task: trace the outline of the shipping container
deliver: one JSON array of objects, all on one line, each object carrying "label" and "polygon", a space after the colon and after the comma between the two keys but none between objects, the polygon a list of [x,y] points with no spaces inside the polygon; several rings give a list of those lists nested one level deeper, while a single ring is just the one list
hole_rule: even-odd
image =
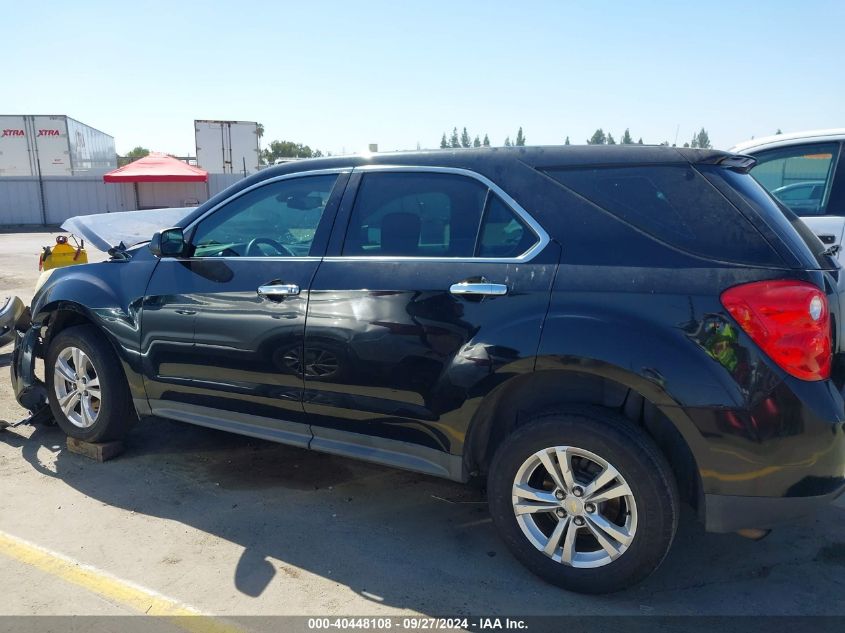
[{"label": "shipping container", "polygon": [[0,115],[0,176],[74,176],[99,175],[117,168],[117,159],[113,137],[64,115]]},{"label": "shipping container", "polygon": [[195,130],[197,165],[210,173],[239,173],[245,175],[257,172],[259,168],[259,145],[258,126],[257,122],[239,121],[194,120]]}]

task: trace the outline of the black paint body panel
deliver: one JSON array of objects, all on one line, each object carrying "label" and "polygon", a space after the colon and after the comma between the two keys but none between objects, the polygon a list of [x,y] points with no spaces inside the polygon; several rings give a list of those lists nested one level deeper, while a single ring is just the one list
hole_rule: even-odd
[{"label": "black paint body panel", "polygon": [[[544,175],[538,168],[589,165],[713,163],[726,155],[719,152],[683,152],[670,148],[534,148],[530,149],[427,152],[304,161],[264,170],[212,198],[186,219],[185,226],[243,188],[279,175],[317,169],[353,168],[371,164],[441,166],[472,170],[490,179],[511,196],[550,234],[551,242],[531,262],[359,261],[340,258],[347,199],[354,198],[357,171],[349,179],[344,200],[335,208],[318,257],[303,261],[157,260],[143,247],[132,251],[129,261],[82,265],[57,271],[37,294],[32,305],[34,328],[40,328],[59,310],[77,312],[101,328],[121,358],[139,414],[159,413],[246,433],[366,458],[463,480],[473,468],[469,439],[483,416],[485,400],[514,382],[538,376],[595,376],[634,391],[669,420],[689,448],[704,496],[815,497],[836,493],[845,478],[845,406],[842,393],[845,371],[838,358],[833,380],[806,382],[787,376],[740,330],[728,361],[713,349],[712,331],[736,325],[719,303],[719,293],[736,284],[765,279],[796,279],[810,282],[827,291],[840,352],[841,296],[845,288],[841,269],[805,270],[795,264],[810,258],[784,258],[782,265],[763,268],[707,260],[665,244],[595,206]],[[480,300],[450,295],[450,284],[479,276],[508,286],[508,295]],[[336,358],[338,370],[322,376],[284,360],[292,349]],[[256,296],[256,286],[274,279],[300,285],[300,295],[276,303]],[[754,517],[745,516],[718,529],[754,528]],[[774,240],[770,228],[758,227],[766,240]],[[29,368],[15,363],[17,375],[28,375]]]}]

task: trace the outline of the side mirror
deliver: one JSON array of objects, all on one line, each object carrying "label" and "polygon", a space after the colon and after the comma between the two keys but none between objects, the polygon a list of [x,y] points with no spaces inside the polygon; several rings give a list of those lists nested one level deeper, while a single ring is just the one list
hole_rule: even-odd
[{"label": "side mirror", "polygon": [[149,248],[152,253],[158,257],[181,257],[185,255],[187,248],[182,229],[178,227],[161,230],[154,234],[149,244]]}]

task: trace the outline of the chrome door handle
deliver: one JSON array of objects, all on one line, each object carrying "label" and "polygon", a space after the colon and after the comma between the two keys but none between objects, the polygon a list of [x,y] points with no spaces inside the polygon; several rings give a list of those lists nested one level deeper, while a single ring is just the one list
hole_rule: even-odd
[{"label": "chrome door handle", "polygon": [[509,288],[503,284],[483,282],[460,282],[450,286],[449,292],[454,295],[470,295],[493,296],[502,296],[507,294]]},{"label": "chrome door handle", "polygon": [[282,298],[292,296],[299,295],[300,291],[300,287],[295,284],[274,283],[260,286],[257,290],[258,295],[263,298]]}]

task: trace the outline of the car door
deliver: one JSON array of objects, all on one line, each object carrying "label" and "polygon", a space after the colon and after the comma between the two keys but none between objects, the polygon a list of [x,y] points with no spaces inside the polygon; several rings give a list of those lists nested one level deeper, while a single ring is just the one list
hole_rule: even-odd
[{"label": "car door", "polygon": [[[826,246],[841,245],[845,231],[845,201],[836,188],[845,188],[845,182],[839,182],[842,178],[834,179],[834,175],[845,167],[840,159],[841,150],[840,142],[806,143],[763,151],[753,154],[758,162],[750,172],[772,195],[802,219]],[[844,257],[840,249],[839,258]]]},{"label": "car door", "polygon": [[142,352],[147,393],[153,414],[306,446],[310,438],[302,407],[302,348],[309,286],[323,254],[348,173],[333,171],[287,175],[263,181],[239,192],[210,211],[185,231],[193,256],[184,259],[162,258],[151,277],[142,312]]},{"label": "car door", "polygon": [[460,479],[462,446],[468,422],[481,397],[507,376],[532,370],[558,254],[544,230],[502,190],[484,177],[460,169],[422,168],[393,168],[374,166],[356,170],[338,215],[329,250],[312,283],[306,328],[305,408],[312,426],[313,448]]}]

